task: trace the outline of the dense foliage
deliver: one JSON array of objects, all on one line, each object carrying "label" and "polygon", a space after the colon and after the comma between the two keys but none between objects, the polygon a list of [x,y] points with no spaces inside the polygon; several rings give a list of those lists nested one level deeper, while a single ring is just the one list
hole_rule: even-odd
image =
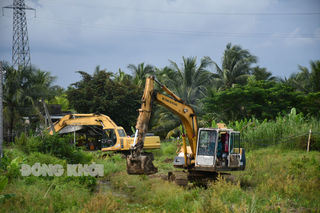
[{"label": "dense foliage", "polygon": [[[5,136],[7,140],[13,141],[14,137],[21,132],[25,128],[24,123],[23,117],[29,116],[30,120],[35,117],[37,118],[32,120],[31,124],[38,124],[39,116],[43,118],[42,113],[43,109],[39,100],[44,99],[49,99],[55,96],[57,88],[57,86],[52,86],[54,79],[49,72],[42,71],[33,67],[30,69],[26,69],[20,68],[16,70],[9,66],[5,65],[4,69],[6,70],[4,77],[4,86],[3,90],[4,106],[4,118]],[[32,126],[35,127],[36,125]]]},{"label": "dense foliage", "polygon": [[[310,68],[301,65],[297,66],[297,73],[292,74],[288,79],[282,79],[275,77],[267,68],[259,67],[257,58],[248,50],[244,49],[240,46],[228,43],[222,57],[221,64],[208,57],[203,57],[198,62],[196,57],[182,57],[182,64],[170,60],[169,65],[162,68],[158,68],[149,64],[141,63],[137,65],[129,64],[127,73],[119,69],[118,73],[108,71],[97,66],[93,74],[82,71],[78,71],[82,79],[70,85],[67,90],[52,85],[54,78],[47,72],[33,68],[29,70],[21,69],[16,70],[9,66],[5,66],[6,73],[4,81],[5,131],[6,141],[11,141],[22,132],[31,130],[38,132],[45,127],[43,107],[39,100],[44,100],[50,104],[60,104],[63,110],[81,113],[102,113],[108,115],[119,125],[124,127],[129,134],[135,125],[145,80],[148,75],[154,75],[161,82],[195,109],[198,117],[199,126],[204,126],[212,122],[228,122],[245,119],[274,120],[279,115],[288,114],[293,107],[305,116],[319,118],[320,94],[320,60],[310,61]],[[178,118],[166,109],[155,104],[153,110],[149,129],[162,137],[179,136],[179,127],[181,123]],[[156,85],[157,90],[162,90]]]},{"label": "dense foliage", "polygon": [[235,86],[227,90],[213,91],[204,99],[205,109],[206,112],[212,112],[213,116],[216,120],[225,122],[239,120],[254,117],[258,119],[273,119],[280,113],[285,114],[290,112],[291,108],[296,108],[298,112],[301,112],[306,115],[319,116],[320,96],[320,92],[306,94],[297,90],[290,85],[279,83],[272,81],[250,81],[248,84]]},{"label": "dense foliage", "polygon": [[140,88],[131,81],[129,79],[123,78],[119,81],[114,77],[113,73],[101,70],[97,67],[97,68],[93,75],[80,71],[82,78],[82,80],[71,85],[67,91],[67,96],[71,106],[73,108],[79,113],[101,113],[107,115],[113,119],[117,125],[122,126],[127,130],[129,130],[131,126],[135,126],[135,122],[138,114],[136,110],[140,107],[141,92]]},{"label": "dense foliage", "polygon": [[[319,174],[320,126],[320,60],[311,61],[310,68],[299,65],[296,73],[286,79],[278,79],[266,68],[257,66],[257,57],[239,46],[230,44],[226,46],[220,65],[207,57],[201,58],[198,65],[196,57],[182,58],[182,64],[172,61],[165,68],[158,68],[148,64],[128,65],[131,75],[119,69],[118,73],[108,72],[97,67],[93,74],[82,71],[78,72],[83,79],[70,85],[67,90],[52,85],[54,78],[47,72],[35,69],[27,70],[5,66],[4,93],[5,134],[9,136],[5,140],[16,142],[6,144],[3,157],[0,162],[0,212],[189,212],[317,212],[320,208]],[[146,75],[155,75],[159,80],[197,111],[199,126],[216,127],[216,122],[224,121],[228,127],[241,131],[242,145],[247,151],[247,170],[233,173],[230,183],[221,178],[202,189],[193,185],[186,189],[161,179],[174,169],[172,163],[177,150],[181,145],[181,139],[175,139],[170,136],[178,136],[182,130],[179,119],[166,109],[155,105],[150,126],[158,135],[170,137],[170,143],[161,142],[161,149],[153,151],[156,166],[159,170],[158,174],[150,176],[130,176],[125,173],[125,161],[120,154],[108,155],[99,151],[93,152],[83,151],[74,146],[72,138],[44,134],[43,110],[39,100],[44,100],[52,104],[61,104],[63,109],[67,111],[73,110],[79,113],[104,113],[128,131],[135,125]],[[93,162],[104,164],[104,177],[100,178],[88,176],[72,177],[66,175],[37,177],[33,176],[23,177],[20,170],[22,164],[59,164],[64,166],[68,163],[88,164]],[[310,128],[312,131],[310,153],[305,152]],[[26,124],[26,118],[32,121]]]}]

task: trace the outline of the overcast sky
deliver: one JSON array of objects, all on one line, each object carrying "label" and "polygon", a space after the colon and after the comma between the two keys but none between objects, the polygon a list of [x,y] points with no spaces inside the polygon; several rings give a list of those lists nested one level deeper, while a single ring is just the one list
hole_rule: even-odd
[{"label": "overcast sky", "polygon": [[[80,70],[92,73],[97,65],[115,73],[120,68],[128,73],[127,65],[144,62],[159,67],[169,65],[169,59],[181,64],[183,56],[195,56],[199,59],[204,56],[209,56],[220,65],[223,52],[227,43],[231,42],[249,50],[254,55],[258,57],[258,65],[266,68],[276,76],[284,77],[298,71],[298,64],[309,67],[310,60],[320,60],[320,0],[182,0],[110,0],[106,1],[88,0],[27,0],[25,4],[36,9],[36,18],[32,11],[27,11],[28,30],[32,64],[43,70],[48,71],[57,77],[56,84],[65,87],[79,80],[81,76],[74,72]],[[6,9],[0,19],[0,60],[11,62],[12,28],[12,10]],[[12,4],[12,0],[0,0],[0,7]]]}]

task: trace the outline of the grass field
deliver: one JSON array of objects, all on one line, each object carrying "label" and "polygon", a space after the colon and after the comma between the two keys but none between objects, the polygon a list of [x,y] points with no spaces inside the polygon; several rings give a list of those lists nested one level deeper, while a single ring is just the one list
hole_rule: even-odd
[{"label": "grass field", "polygon": [[[227,182],[222,179],[211,183],[207,189],[196,187],[183,188],[154,176],[130,176],[125,173],[125,160],[118,154],[104,158],[101,157],[101,153],[89,153],[92,162],[103,163],[105,176],[101,178],[65,177],[20,177],[18,167],[20,162],[31,163],[37,161],[41,163],[57,163],[66,164],[65,160],[47,154],[37,153],[26,154],[15,147],[6,148],[5,154],[12,160],[5,174],[9,179],[9,183],[0,194],[15,194],[10,198],[0,200],[0,212],[320,212],[320,152],[312,151],[308,153],[301,150],[288,150],[277,147],[271,147],[247,152],[247,167],[245,171],[231,173],[234,177],[234,182]],[[176,150],[176,143],[162,143],[161,150],[154,151],[155,157],[155,164],[159,169],[159,176],[173,170],[172,163]]]}]

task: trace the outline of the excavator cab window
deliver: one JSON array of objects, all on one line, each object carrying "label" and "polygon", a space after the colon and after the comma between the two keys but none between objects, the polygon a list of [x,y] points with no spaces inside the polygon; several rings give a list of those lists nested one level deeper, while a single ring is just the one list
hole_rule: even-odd
[{"label": "excavator cab window", "polygon": [[202,130],[201,132],[200,130],[199,140],[198,151],[197,155],[212,156],[214,155],[215,151],[215,147],[217,135],[217,131],[213,130]]},{"label": "excavator cab window", "polygon": [[230,141],[230,148],[231,154],[238,154],[240,150],[240,133],[236,132],[232,132],[231,134]]},{"label": "excavator cab window", "polygon": [[105,132],[105,137],[104,141],[103,139],[104,143],[103,147],[110,147],[115,145],[117,140],[117,139],[114,129],[106,129]]},{"label": "excavator cab window", "polygon": [[118,130],[119,137],[126,137],[127,136],[124,130],[122,129],[118,129],[117,132]]}]

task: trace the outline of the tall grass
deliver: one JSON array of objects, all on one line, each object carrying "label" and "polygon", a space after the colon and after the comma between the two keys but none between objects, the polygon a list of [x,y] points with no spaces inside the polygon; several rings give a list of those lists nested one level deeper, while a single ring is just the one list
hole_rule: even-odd
[{"label": "tall grass", "polygon": [[199,188],[190,184],[188,188],[183,188],[160,178],[169,171],[174,170],[172,162],[175,156],[179,141],[161,143],[161,150],[154,150],[155,163],[160,173],[152,176],[134,176],[126,174],[125,159],[119,154],[105,157],[103,152],[87,153],[94,162],[104,164],[105,174],[97,183],[102,184],[109,183],[108,187],[96,186],[96,178],[92,177],[21,177],[18,164],[24,163],[33,164],[33,162],[66,164],[70,158],[60,157],[54,152],[38,152],[40,143],[23,139],[25,144],[30,145],[26,151],[21,146],[6,148],[0,169],[0,176],[6,176],[9,180],[8,184],[0,194],[15,194],[15,196],[0,202],[0,212],[318,212],[320,208],[320,156],[318,151],[293,150],[277,146],[257,149],[257,141],[262,138],[266,138],[272,146],[278,141],[273,138],[295,135],[312,127],[313,131],[319,130],[319,122],[315,119],[307,119],[292,112],[289,116],[279,117],[274,121],[265,121],[261,122],[253,120],[232,123],[234,129],[242,130],[243,139],[252,140],[252,146],[247,142],[248,149],[246,170],[232,173],[233,181],[229,182],[221,178],[217,181],[210,183],[207,188]]},{"label": "tall grass", "polygon": [[[301,148],[306,146],[308,134],[310,129],[316,134],[320,133],[320,120],[315,118],[309,118],[305,117],[301,114],[296,114],[295,109],[292,109],[290,114],[283,116],[279,116],[274,120],[269,120],[260,121],[254,118],[247,120],[247,119],[239,121],[231,122],[228,126],[236,130],[241,131],[241,137],[243,144],[246,149],[253,149],[261,147],[265,147],[271,145],[281,144],[285,144],[284,147],[291,148]],[[314,149],[320,150],[320,141],[316,135],[312,139]]]}]

